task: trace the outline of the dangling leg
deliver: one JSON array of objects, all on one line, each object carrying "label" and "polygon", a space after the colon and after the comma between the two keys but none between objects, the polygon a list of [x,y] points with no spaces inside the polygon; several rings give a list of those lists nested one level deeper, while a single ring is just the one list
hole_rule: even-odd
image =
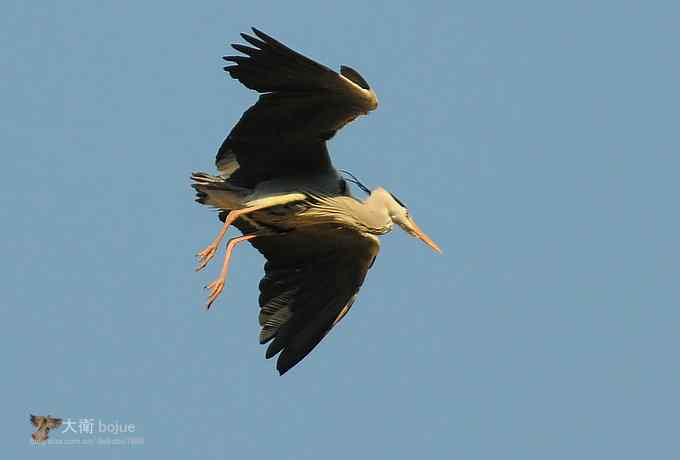
[{"label": "dangling leg", "polygon": [[230,225],[238,219],[242,215],[257,211],[272,206],[269,204],[265,205],[253,206],[231,211],[229,213],[225,219],[223,226],[216,238],[203,250],[195,255],[200,258],[196,271],[199,271],[206,267],[209,262],[213,257],[226,233]]},{"label": "dangling leg", "polygon": [[229,225],[227,223],[228,219],[225,219],[225,223],[216,238],[203,250],[195,255],[200,258],[199,264],[195,270],[199,271],[206,267],[209,262],[213,257],[226,233],[228,231]]},{"label": "dangling leg", "polygon": [[239,243],[249,240],[262,235],[254,233],[234,238],[229,241],[226,248],[226,252],[221,272],[218,278],[205,287],[211,290],[206,307],[208,310],[212,304],[219,296],[223,290],[228,272],[230,258],[233,250]]}]

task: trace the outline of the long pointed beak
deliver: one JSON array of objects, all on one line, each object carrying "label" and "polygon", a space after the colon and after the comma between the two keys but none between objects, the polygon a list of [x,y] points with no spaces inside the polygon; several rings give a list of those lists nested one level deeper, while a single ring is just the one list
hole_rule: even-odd
[{"label": "long pointed beak", "polygon": [[441,254],[444,253],[439,246],[419,228],[413,220],[409,218],[410,223],[412,227],[411,229],[416,237],[421,240],[435,251]]}]

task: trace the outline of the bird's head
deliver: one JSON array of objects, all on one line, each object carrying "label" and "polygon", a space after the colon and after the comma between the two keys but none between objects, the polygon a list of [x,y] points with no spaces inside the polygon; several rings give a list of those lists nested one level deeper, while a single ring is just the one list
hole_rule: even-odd
[{"label": "bird's head", "polygon": [[392,222],[398,225],[410,235],[421,240],[437,252],[442,253],[440,247],[421,230],[410,215],[407,207],[395,196],[391,193],[379,187],[371,193],[371,196],[376,198],[382,202]]}]

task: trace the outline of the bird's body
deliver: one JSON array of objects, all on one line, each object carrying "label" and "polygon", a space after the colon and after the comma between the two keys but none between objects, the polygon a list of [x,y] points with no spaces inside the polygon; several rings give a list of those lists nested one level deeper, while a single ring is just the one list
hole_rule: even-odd
[{"label": "bird's body", "polygon": [[[199,202],[221,209],[240,209],[264,205],[268,207],[244,217],[254,224],[273,228],[281,232],[320,225],[335,224],[369,235],[383,235],[391,230],[393,222],[384,203],[389,200],[390,194],[381,188],[377,189],[368,196],[366,200],[361,201],[351,195],[347,185],[342,178],[338,188],[320,192],[324,188],[312,182],[302,187],[297,186],[297,191],[291,192],[297,178],[286,178],[280,182],[266,184],[262,187],[252,191],[245,189],[234,190],[230,185],[218,177],[196,172],[192,177],[199,190]],[[348,221],[347,216],[353,217]]]},{"label": "bird's body", "polygon": [[[200,254],[199,270],[207,265],[231,225],[237,227],[244,235],[229,241],[221,275],[210,287],[209,307],[223,290],[233,247],[247,240],[266,257],[265,275],[260,284],[260,343],[270,342],[266,358],[279,354],[277,368],[282,375],[305,357],[349,310],[379,250],[379,236],[389,232],[395,223],[439,252],[438,247],[415,225],[405,206],[390,193],[381,188],[374,190],[363,202],[352,196],[347,182],[332,165],[325,143],[344,125],[376,108],[377,96],[357,71],[343,65],[339,74],[299,54],[254,28],[255,37],[242,34],[243,39],[255,47],[231,45],[247,56],[229,56],[224,59],[236,64],[224,69],[247,87],[262,93],[256,103],[246,111],[220,147],[216,160],[218,175],[194,173],[192,178],[198,202],[219,209],[224,225],[218,237]],[[369,191],[354,178],[352,182]]]}]

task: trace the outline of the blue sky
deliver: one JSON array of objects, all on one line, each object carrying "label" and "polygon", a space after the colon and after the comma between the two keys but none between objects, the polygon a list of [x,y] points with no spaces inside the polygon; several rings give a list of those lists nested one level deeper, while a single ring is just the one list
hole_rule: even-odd
[{"label": "blue sky", "polygon": [[[677,432],[680,330],[680,259],[678,203],[679,7],[673,2],[359,2],[350,0],[328,4],[322,2],[235,4],[227,2],[4,2],[0,8],[0,38],[3,52],[0,142],[4,161],[0,213],[4,265],[0,266],[2,294],[3,444],[6,458],[61,458],[371,458],[462,458],[469,459],[678,458]],[[419,225],[445,249],[441,257],[399,231],[389,235],[352,311],[307,359],[281,378],[257,341],[257,290],[264,260],[251,247],[238,248],[226,292],[210,312],[204,312],[205,286],[217,273],[217,264],[196,275],[193,256],[220,228],[212,212],[194,203],[187,176],[194,170],[211,170],[216,149],[255,95],[223,75],[220,57],[252,24],[332,68],[344,63],[358,69],[379,94],[379,110],[349,126],[330,145],[336,166],[351,170],[372,187],[385,186],[406,202]],[[143,446],[30,446],[29,413],[134,425]],[[56,431],[52,439],[74,438]]]}]

